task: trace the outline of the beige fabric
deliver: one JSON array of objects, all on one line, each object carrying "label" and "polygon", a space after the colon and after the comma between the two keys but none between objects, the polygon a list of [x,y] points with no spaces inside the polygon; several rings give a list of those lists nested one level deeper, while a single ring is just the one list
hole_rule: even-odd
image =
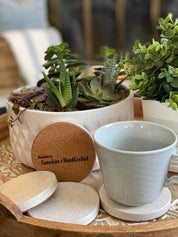
[{"label": "beige fabric", "polygon": [[[7,139],[2,142],[0,142],[0,184],[1,184],[19,175],[29,172],[33,171],[33,169],[31,169],[25,166],[21,163],[19,162],[15,159],[13,154],[9,143],[9,139]],[[104,211],[101,208],[100,211],[98,215],[94,221],[90,224],[95,226],[100,225],[108,225],[112,226],[123,225],[132,225],[139,224],[141,223],[129,222],[123,221],[110,216]],[[170,190],[172,195],[172,201],[171,206],[167,213],[161,217],[156,220],[153,220],[153,222],[158,221],[170,220],[178,218],[178,183],[177,185],[175,184],[170,186]],[[99,191],[99,189],[103,181],[102,180],[102,176],[100,171],[95,171],[90,173],[90,174],[86,179],[81,182],[83,183],[91,186],[97,191]]]}]

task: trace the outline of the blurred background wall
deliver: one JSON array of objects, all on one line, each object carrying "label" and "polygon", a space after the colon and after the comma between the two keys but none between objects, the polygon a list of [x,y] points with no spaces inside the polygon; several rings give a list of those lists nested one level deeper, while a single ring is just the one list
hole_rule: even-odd
[{"label": "blurred background wall", "polygon": [[126,51],[131,50],[136,39],[139,39],[143,43],[150,41],[153,37],[158,39],[158,36],[156,27],[157,21],[159,17],[165,17],[171,11],[176,19],[178,15],[178,0],[104,0],[48,0],[49,12],[49,16],[50,22],[62,31],[63,40],[68,42],[74,51],[84,58],[94,59],[101,45],[107,45],[122,51]]}]

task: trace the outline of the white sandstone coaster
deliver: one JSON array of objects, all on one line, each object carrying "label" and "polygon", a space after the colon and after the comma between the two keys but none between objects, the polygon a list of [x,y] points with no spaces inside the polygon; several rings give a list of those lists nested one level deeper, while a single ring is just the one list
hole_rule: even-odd
[{"label": "white sandstone coaster", "polygon": [[45,171],[37,171],[29,173],[22,175],[21,175],[5,183],[0,186],[0,193],[4,194],[6,196],[16,204],[22,212],[24,212],[40,204],[45,201],[56,191],[57,185],[57,181],[56,177],[53,172]]},{"label": "white sandstone coaster", "polygon": [[93,221],[97,215],[99,210],[99,199],[98,195],[95,190],[88,186],[80,183],[70,182],[59,182],[57,189],[53,196],[44,203],[28,211],[28,214],[34,218],[66,223],[75,224],[79,224],[86,225]]},{"label": "white sandstone coaster", "polygon": [[116,202],[109,198],[108,194],[106,192],[104,185],[102,185],[100,189],[99,194],[101,202],[103,209],[111,215],[115,217],[123,220],[132,221],[146,221],[154,219],[159,217],[163,215],[169,209],[171,202],[171,194],[168,188],[163,188],[163,190],[161,193],[160,197],[154,202],[153,203],[142,206],[136,207],[127,206]]}]

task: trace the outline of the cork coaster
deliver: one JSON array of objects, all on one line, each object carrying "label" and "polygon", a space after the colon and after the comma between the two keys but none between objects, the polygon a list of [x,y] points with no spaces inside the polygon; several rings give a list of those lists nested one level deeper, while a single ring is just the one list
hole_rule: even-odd
[{"label": "cork coaster", "polygon": [[93,221],[97,215],[99,210],[99,199],[98,195],[95,190],[88,186],[80,183],[70,182],[59,182],[57,189],[53,196],[44,203],[28,211],[28,214],[34,218],[46,220],[73,224],[77,224],[86,225]]},{"label": "cork coaster", "polygon": [[86,177],[90,172],[94,166],[95,158],[95,149],[93,141],[91,136],[88,131],[81,127],[73,123],[67,122],[59,122],[49,125],[40,131],[36,137],[32,146],[32,160],[36,169],[39,170],[46,170],[53,171],[56,175],[59,181],[80,181]]},{"label": "cork coaster", "polygon": [[34,171],[36,172],[32,172],[16,177],[5,183],[0,186],[0,193],[1,193],[7,197],[17,205],[21,211],[22,212],[24,212],[40,204],[45,201],[56,191],[57,185],[57,181],[56,177],[53,172],[43,171]]},{"label": "cork coaster", "polygon": [[103,184],[100,189],[99,194],[102,206],[105,211],[111,215],[117,218],[128,221],[146,221],[151,220],[157,218],[161,216],[167,212],[170,206],[171,202],[171,194],[168,188],[163,188],[163,189],[158,199],[153,202],[153,203],[137,207],[133,207],[124,205],[117,202],[111,199],[110,198],[106,192],[106,191]]}]

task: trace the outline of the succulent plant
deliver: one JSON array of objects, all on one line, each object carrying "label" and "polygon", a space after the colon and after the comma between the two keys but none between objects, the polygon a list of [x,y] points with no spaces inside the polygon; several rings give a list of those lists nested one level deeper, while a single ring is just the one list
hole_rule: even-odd
[{"label": "succulent plant", "polygon": [[76,73],[78,73],[82,71],[89,66],[88,65],[88,64],[84,62],[79,61],[77,56],[74,54],[72,54],[67,43],[61,43],[60,45],[52,46],[48,47],[48,48],[45,53],[46,54],[44,59],[47,61],[43,66],[45,69],[49,69],[49,73],[48,75],[49,77],[54,76],[59,76],[60,70],[61,59],[63,60],[65,64],[67,69],[69,69],[71,75],[73,70]]},{"label": "succulent plant", "polygon": [[50,79],[44,72],[44,80],[49,84],[45,87],[48,94],[55,106],[61,111],[69,111],[75,109],[79,101],[79,109],[85,109],[101,107],[111,104],[114,101],[119,101],[123,95],[118,93],[118,89],[123,81],[117,83],[117,79],[120,72],[120,69],[117,64],[117,56],[115,55],[114,57],[108,60],[104,63],[104,67],[95,70],[95,76],[83,77],[76,81],[75,76],[70,74],[65,65],[63,60],[60,60],[59,64],[60,68],[60,76],[58,80],[53,78]]},{"label": "succulent plant", "polygon": [[103,60],[105,62],[109,62],[107,61],[115,56],[118,58],[119,56],[116,51],[115,49],[111,48],[110,48],[107,46],[101,46],[100,49],[99,58]]},{"label": "succulent plant", "polygon": [[[88,63],[80,61],[79,61],[77,56],[71,53],[71,51],[67,43],[61,43],[60,45],[52,46],[48,47],[48,48],[45,53],[46,54],[44,58],[47,61],[43,65],[44,68],[49,70],[48,73],[48,77],[53,79],[55,82],[54,78],[57,78],[57,82],[60,76],[61,64],[61,60],[63,61],[69,74],[69,76],[74,76],[76,77],[82,74],[84,70],[88,68]],[[37,82],[37,86],[40,87],[46,81],[45,78],[43,78]]]},{"label": "succulent plant", "polygon": [[84,75],[87,65],[78,61],[74,62],[76,59],[75,55],[73,55],[69,49],[67,44],[65,42],[59,46],[52,46],[47,49],[45,59],[49,61],[45,65],[44,63],[45,68],[50,68],[48,76],[47,77],[44,73],[44,77],[38,84],[39,87],[45,81],[49,84],[46,87],[49,96],[53,102],[56,107],[61,111],[62,110],[68,111],[76,108],[81,109],[95,108],[105,106],[110,104],[122,98],[123,95],[119,94],[117,91],[119,87],[123,81],[117,82],[118,76],[120,73],[120,68],[117,63],[119,56],[114,49],[110,49],[109,47],[105,46],[101,47],[100,53],[101,57],[105,59],[104,65],[96,69],[93,76]]},{"label": "succulent plant", "polygon": [[69,111],[75,108],[77,104],[78,100],[78,89],[76,81],[74,75],[70,81],[70,77],[66,67],[63,60],[61,59],[59,63],[60,67],[60,76],[58,82],[58,89],[56,86],[53,82],[54,81],[50,80],[48,76],[44,73],[43,73],[45,81],[46,81],[48,85],[46,87],[47,92],[49,96],[53,102],[55,106],[59,108],[60,110],[64,110]]},{"label": "succulent plant", "polygon": [[117,57],[115,54],[114,57],[110,59],[105,61],[104,66],[100,68],[96,68],[95,72],[94,70],[95,75],[87,80],[84,78],[80,81],[78,82],[79,90],[79,102],[84,104],[87,108],[92,108],[101,107],[112,104],[114,102],[118,101],[122,98],[122,94],[118,93],[118,90],[122,83],[125,79],[124,79],[119,82],[117,82],[118,77],[120,73],[120,69],[117,64]]},{"label": "succulent plant", "polygon": [[[12,116],[8,122],[10,126],[13,126],[15,121],[20,120],[21,113],[26,109],[32,109],[46,111],[68,111],[89,109],[103,107],[119,101],[128,96],[129,90],[122,86],[121,85],[124,80],[117,81],[119,75],[123,74],[120,68],[123,68],[122,63],[118,63],[118,54],[113,50],[107,47],[103,48],[103,53],[105,60],[103,65],[95,68],[93,75],[86,75],[86,69],[89,65],[78,61],[69,49],[67,43],[63,43],[58,46],[52,46],[47,49],[45,58],[48,62],[44,64],[45,69],[50,69],[47,76],[43,71],[43,78],[37,83],[37,87],[30,89],[23,89],[18,93],[12,93],[9,99],[13,104],[13,110],[17,116],[14,120]],[[25,108],[24,110],[20,110],[20,106]]]}]

